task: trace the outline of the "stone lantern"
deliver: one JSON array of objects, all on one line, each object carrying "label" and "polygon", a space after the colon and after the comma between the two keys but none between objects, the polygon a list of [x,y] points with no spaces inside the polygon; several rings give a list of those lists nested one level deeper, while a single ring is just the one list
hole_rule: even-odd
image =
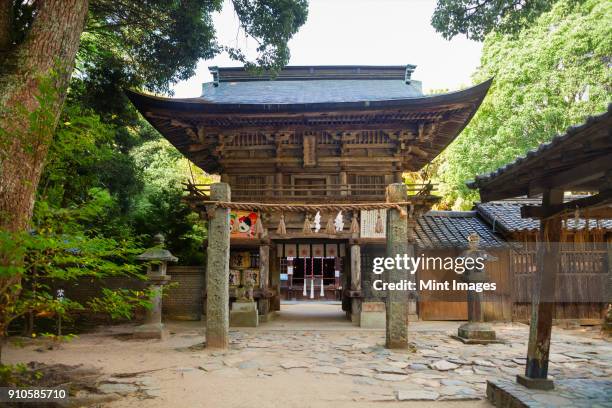
[{"label": "stone lantern", "polygon": [[[458,333],[452,337],[467,344],[480,344],[500,343],[504,342],[496,338],[496,333],[491,326],[484,321],[483,298],[483,293],[475,291],[467,290],[468,316],[468,322],[461,325],[458,329]],[[480,238],[478,234],[472,233],[468,238],[469,248],[461,254],[461,257],[474,259],[481,258],[485,263],[497,260],[497,258],[483,250],[479,249],[479,242]],[[464,281],[470,283],[485,283],[487,280],[485,268],[474,267],[469,269],[463,274]]]},{"label": "stone lantern", "polygon": [[163,286],[169,282],[171,277],[166,274],[168,262],[175,262],[179,260],[169,251],[164,248],[164,237],[161,233],[154,236],[155,246],[146,250],[143,254],[136,256],[136,260],[149,262],[147,269],[147,276],[152,292],[151,300],[152,306],[147,312],[145,322],[143,325],[137,327],[134,332],[134,337],[146,339],[162,339],[165,333],[164,326],[162,322],[162,294]]}]

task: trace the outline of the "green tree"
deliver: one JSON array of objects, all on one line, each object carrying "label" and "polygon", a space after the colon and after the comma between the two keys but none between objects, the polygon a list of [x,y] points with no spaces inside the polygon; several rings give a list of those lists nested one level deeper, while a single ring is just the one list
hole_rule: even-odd
[{"label": "green tree", "polygon": [[151,242],[154,235],[161,232],[165,235],[167,247],[179,258],[179,262],[187,265],[202,264],[204,260],[202,246],[206,231],[203,223],[197,214],[193,212],[187,204],[182,201],[184,194],[182,183],[193,178],[196,183],[210,182],[211,178],[204,173],[198,168],[192,166],[184,156],[165,139],[161,138],[154,140],[148,141],[133,149],[130,154],[142,177],[144,187],[142,193],[137,196],[134,208],[131,217],[135,232],[142,235],[144,240],[147,245]]},{"label": "green tree", "polygon": [[484,44],[481,65],[473,79],[477,83],[495,76],[491,90],[475,116],[461,135],[438,159],[436,170],[447,205],[466,208],[477,198],[477,193],[468,189],[464,183],[479,174],[494,170],[552,138],[556,134],[563,133],[568,126],[583,122],[587,116],[603,112],[612,97],[612,78],[610,71],[612,48],[612,3],[605,0],[588,0],[576,8],[571,0],[557,2],[552,10],[540,16],[532,27],[522,31],[516,36],[493,33],[488,35]]},{"label": "green tree", "polygon": [[[244,62],[248,62],[242,51],[217,43],[211,13],[221,10],[222,0],[51,0],[41,1],[19,0],[0,0],[0,231],[15,235],[13,241],[5,239],[0,244],[0,314],[9,313],[21,286],[20,262],[25,251],[17,251],[13,242],[19,242],[19,235],[28,228],[34,207],[34,202],[43,167],[62,111],[70,83],[74,85],[70,96],[75,101],[95,110],[104,123],[125,126],[115,132],[115,142],[120,140],[124,153],[134,145],[128,126],[137,124],[137,117],[120,91],[127,86],[143,88],[157,92],[167,92],[172,83],[191,76],[199,59],[212,57],[223,51]],[[307,14],[306,0],[233,0],[233,4],[244,32],[258,43],[257,55],[252,63],[274,68],[286,64],[289,57],[287,42],[305,21]],[[0,316],[1,321],[11,316]]]},{"label": "green tree", "polygon": [[[436,8],[432,17],[432,26],[446,38],[450,39],[459,34],[463,34],[477,41],[482,41],[487,34],[494,31],[507,34],[516,34],[533,23],[542,13],[549,11],[558,0],[438,0]],[[572,0],[572,3],[579,3],[584,0]]]}]

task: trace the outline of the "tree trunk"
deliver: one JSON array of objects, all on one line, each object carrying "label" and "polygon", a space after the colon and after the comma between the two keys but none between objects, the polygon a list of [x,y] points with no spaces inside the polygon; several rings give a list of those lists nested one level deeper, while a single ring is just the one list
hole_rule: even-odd
[{"label": "tree trunk", "polygon": [[[0,230],[16,233],[26,229],[31,218],[36,190],[49,146],[62,108],[87,14],[88,0],[37,0],[39,6],[30,30],[23,42],[17,45],[9,44],[8,50],[0,50],[2,61],[0,68]],[[20,276],[16,274],[8,275],[4,274],[0,280],[0,344],[11,317],[7,309],[14,301],[19,292],[16,285],[20,283]],[[5,33],[10,33],[10,19],[5,16],[7,0],[0,0],[0,43],[6,47]],[[22,260],[0,247],[0,268],[21,263]]]},{"label": "tree trunk", "polygon": [[73,69],[80,36],[84,26],[88,4],[88,0],[42,0],[30,31],[24,41],[10,50],[0,76],[0,136],[0,227],[14,232],[24,230],[31,217],[35,193],[44,161],[65,97],[69,79]]},{"label": "tree trunk", "polygon": [[0,0],[0,56],[10,48],[12,40],[12,34],[11,36],[12,28],[12,0]]}]

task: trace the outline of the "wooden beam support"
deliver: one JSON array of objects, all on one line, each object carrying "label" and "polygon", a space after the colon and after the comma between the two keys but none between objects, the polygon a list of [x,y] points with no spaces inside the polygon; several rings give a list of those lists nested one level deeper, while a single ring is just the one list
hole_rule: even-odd
[{"label": "wooden beam support", "polygon": [[612,218],[612,207],[608,206],[612,203],[612,189],[606,190],[594,195],[559,204],[546,207],[542,206],[521,206],[521,217],[524,218],[541,218],[539,219],[549,218],[572,212],[578,209],[582,211],[594,208],[600,209],[606,207],[607,205],[608,211],[599,211],[601,218]]},{"label": "wooden beam support", "polygon": [[[560,265],[559,245],[561,234],[561,218],[551,218],[540,221],[539,239],[537,253],[537,267],[533,291],[531,320],[525,376],[517,376],[517,381],[527,387],[549,389],[553,388],[552,381],[547,380],[552,325],[555,309],[556,278]],[[547,210],[552,206],[563,204],[563,190],[546,190],[543,197],[543,207]]]}]

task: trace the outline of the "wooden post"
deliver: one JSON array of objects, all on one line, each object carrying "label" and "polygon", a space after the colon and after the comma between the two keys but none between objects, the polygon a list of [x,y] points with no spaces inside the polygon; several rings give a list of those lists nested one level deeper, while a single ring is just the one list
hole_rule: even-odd
[{"label": "wooden post", "polygon": [[[416,219],[417,215],[412,213],[407,220],[407,252],[406,252],[409,257],[414,257],[415,253],[416,233],[416,227],[417,223]],[[408,292],[409,297],[408,302],[408,308],[409,320],[414,321],[418,320],[417,309],[417,289]],[[407,279],[412,282],[416,282],[416,273],[414,274],[411,273],[407,275]]]},{"label": "wooden post", "polygon": [[[361,290],[361,249],[359,243],[353,242],[350,246],[351,275],[351,291],[359,293]],[[358,325],[360,324],[360,315],[361,299],[357,297],[351,297],[351,322]]]},{"label": "wooden post", "polygon": [[361,251],[359,243],[352,243],[350,246],[351,270],[351,290],[356,291],[361,291]]},{"label": "wooden post", "polygon": [[345,196],[349,195],[348,184],[348,180],[347,173],[345,170],[341,170],[339,174],[340,188],[340,194],[341,196]]},{"label": "wooden post", "polygon": [[[260,276],[260,288],[262,289],[262,293],[266,292],[268,288],[269,276],[269,260],[270,246],[267,244],[261,244],[259,248]],[[263,321],[266,321],[267,316],[269,312],[269,298],[262,296],[259,300],[258,304],[259,308],[259,314],[263,317]]]},{"label": "wooden post", "polygon": [[[408,308],[409,296],[408,291],[387,290],[386,307],[386,348],[401,349],[408,347],[408,330],[409,312]],[[386,256],[394,258],[398,255],[409,254],[408,239],[407,217],[401,215],[397,209],[388,209],[387,219]],[[387,202],[404,202],[407,198],[407,188],[405,184],[401,183],[395,183],[387,186]],[[405,273],[400,269],[396,267],[387,271],[386,276],[386,282],[399,282],[405,277]]]},{"label": "wooden post", "polygon": [[[229,268],[230,238],[229,209],[216,207],[209,215],[206,280],[207,295],[206,308],[206,347],[227,348],[229,344],[229,338],[228,334],[229,326]],[[223,183],[213,183],[211,187],[211,199],[215,201],[230,201],[231,197],[229,184]]]},{"label": "wooden post", "polygon": [[283,176],[282,172],[277,172],[275,175],[275,180],[276,194],[279,198],[283,196]]},{"label": "wooden post", "polygon": [[[556,278],[558,273],[560,261],[559,246],[561,235],[561,219],[558,217],[540,220],[539,242],[537,244],[537,265],[532,300],[532,309],[525,375],[517,375],[517,382],[529,388],[546,389],[554,388],[552,381],[547,379],[552,323],[555,311]],[[542,207],[544,211],[548,210],[552,205],[563,204],[563,190],[545,190],[543,196]]]}]

